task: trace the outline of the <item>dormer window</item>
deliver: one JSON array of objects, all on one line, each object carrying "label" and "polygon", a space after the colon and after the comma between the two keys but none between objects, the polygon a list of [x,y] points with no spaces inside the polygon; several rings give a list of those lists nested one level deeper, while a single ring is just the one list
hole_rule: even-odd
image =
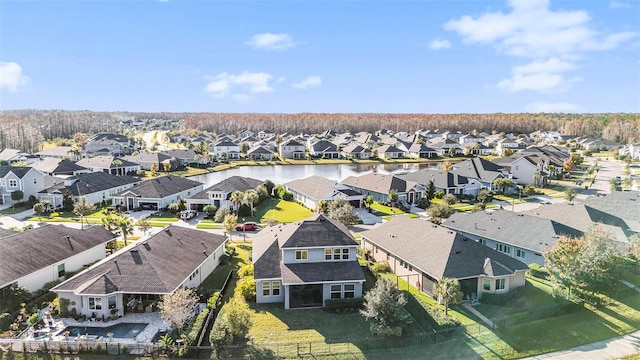
[{"label": "dormer window", "polygon": [[296,260],[307,260],[308,258],[308,251],[306,250],[296,250],[295,255]]}]

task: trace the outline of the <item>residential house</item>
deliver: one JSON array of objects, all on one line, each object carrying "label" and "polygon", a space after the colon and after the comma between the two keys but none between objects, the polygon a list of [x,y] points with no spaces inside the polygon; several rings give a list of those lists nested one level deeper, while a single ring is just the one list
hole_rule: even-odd
[{"label": "residential house", "polygon": [[369,159],[371,156],[371,150],[366,147],[356,144],[350,144],[352,145],[345,146],[342,150],[342,156],[347,158],[360,159]]},{"label": "residential house", "polygon": [[59,298],[69,300],[69,310],[88,317],[107,317],[115,314],[124,315],[131,311],[153,311],[163,295],[168,295],[180,288],[196,288],[211,274],[218,265],[225,250],[226,237],[199,230],[176,226],[169,226],[145,240],[136,243],[123,249],[51,289]]},{"label": "residential house", "polygon": [[583,203],[575,202],[568,203],[564,202],[540,207],[523,212],[524,214],[541,217],[547,219],[552,220],[585,233],[598,226],[613,236],[616,241],[620,244],[621,248],[628,249],[629,244],[629,240],[633,235],[640,234],[640,218],[632,219],[625,219],[602,211]]},{"label": "residential house", "polygon": [[452,140],[448,139],[435,138],[428,141],[425,145],[435,150],[439,156],[449,156],[460,155],[464,154],[464,150],[457,141]]},{"label": "residential house", "polygon": [[484,185],[478,180],[471,178],[449,171],[442,171],[438,169],[429,168],[411,172],[406,174],[396,175],[401,179],[419,184],[426,189],[429,183],[433,181],[436,191],[442,191],[446,194],[467,195],[477,195]]},{"label": "residential house", "polygon": [[203,165],[207,163],[206,159],[205,159],[194,151],[187,149],[172,149],[170,150],[166,150],[160,151],[160,153],[177,160],[179,166],[185,166],[194,164],[198,164]]},{"label": "residential house", "polygon": [[14,202],[11,197],[11,193],[18,191],[22,191],[23,196],[22,201],[28,200],[30,196],[37,196],[37,193],[45,187],[45,175],[31,167],[15,167],[7,165],[0,165],[0,198],[4,204],[11,204]]},{"label": "residential house", "polygon": [[628,147],[628,153],[632,159],[639,160],[640,160],[640,143],[636,143],[638,144],[629,144]]},{"label": "residential house", "polygon": [[215,155],[218,159],[229,160],[235,160],[240,159],[240,145],[230,140],[223,140],[215,142],[210,148],[210,154]]},{"label": "residential house", "polygon": [[405,152],[392,145],[384,145],[377,148],[374,148],[374,152],[377,154],[378,158],[381,158],[392,159],[405,157]]},{"label": "residential house", "polygon": [[254,236],[252,255],[254,267],[254,278],[256,282],[256,303],[284,303],[284,309],[298,308],[323,307],[327,299],[362,298],[362,286],[365,281],[365,277],[356,257],[358,243],[344,225],[321,214],[319,214],[298,222],[267,227]]},{"label": "residential house", "polygon": [[[606,196],[589,196],[584,201],[585,205],[607,214],[624,219],[628,223],[640,221],[640,191],[616,191]],[[632,229],[636,229],[635,225]]]},{"label": "residential house", "polygon": [[92,226],[83,230],[67,227],[63,225],[54,225],[49,224],[26,231],[14,233],[0,238],[0,290],[15,283],[31,292],[41,289],[46,283],[58,280],[65,279],[66,272],[72,272],[80,270],[85,266],[106,257],[106,243],[114,239],[115,235],[107,231],[101,226]]},{"label": "residential house", "polygon": [[306,155],[306,148],[303,140],[293,138],[282,142],[279,146],[279,154],[282,159],[305,159]]},{"label": "residential house", "polygon": [[165,169],[174,170],[178,169],[181,165],[181,164],[177,159],[166,154],[162,152],[141,151],[135,155],[128,155],[121,158],[124,160],[136,164],[140,165],[141,169],[149,171],[155,166],[157,171],[165,171]]},{"label": "residential house", "polygon": [[112,155],[101,155],[88,158],[84,158],[76,162],[77,165],[91,170],[93,172],[102,172],[117,175],[134,175],[141,171],[141,165]]},{"label": "residential house", "polygon": [[13,163],[22,162],[29,164],[34,162],[38,160],[38,158],[31,155],[31,154],[15,149],[4,149],[0,151],[0,163],[6,162],[6,165],[12,165]]},{"label": "residential house", "polygon": [[124,210],[145,209],[159,210],[164,209],[170,204],[187,198],[203,190],[203,183],[181,177],[172,175],[168,175],[146,180],[129,189],[123,191],[116,194],[112,195],[112,204]]},{"label": "residential house", "polygon": [[237,137],[241,139],[254,136],[254,132],[248,129],[245,129],[237,133]]},{"label": "residential house", "polygon": [[398,194],[398,201],[413,204],[417,203],[421,198],[425,191],[425,187],[413,181],[409,181],[395,175],[388,175],[372,173],[367,175],[357,176],[351,176],[343,180],[341,183],[365,196],[371,195],[375,201],[382,202],[387,202],[390,191],[395,190]]},{"label": "residential house", "polygon": [[52,205],[54,209],[63,205],[64,191],[67,190],[71,193],[73,202],[77,202],[83,196],[88,203],[95,204],[101,203],[103,200],[110,204],[112,203],[112,196],[131,188],[142,181],[138,178],[124,175],[122,176],[105,173],[94,172],[88,173],[80,173],[67,178],[60,182],[39,192],[38,197],[39,201],[49,201]]},{"label": "residential house", "polygon": [[236,191],[245,192],[252,189],[254,190],[264,183],[264,181],[246,177],[236,176],[232,176],[199,192],[195,193],[189,197],[185,199],[186,203],[187,209],[201,211],[205,205],[212,205],[218,208],[224,208],[232,210],[238,210],[239,204],[233,204],[231,201],[231,194]]},{"label": "residential house", "polygon": [[320,176],[315,175],[302,179],[294,180],[283,184],[286,190],[290,192],[294,195],[294,199],[300,202],[305,206],[311,209],[317,209],[319,201],[324,201],[330,202],[338,198],[346,200],[355,208],[361,207],[364,196],[356,191],[352,190],[346,186],[337,182]]},{"label": "residential house", "polygon": [[423,143],[412,143],[406,150],[406,155],[419,158],[431,158],[437,156],[437,151],[427,146]]},{"label": "residential house", "polygon": [[454,164],[451,172],[454,174],[463,176],[469,179],[474,179],[481,183],[482,187],[491,190],[495,190],[492,183],[499,178],[509,178],[510,176],[504,167],[482,158],[474,158]]},{"label": "residential house", "polygon": [[472,145],[472,146],[476,144],[480,144],[485,140],[484,137],[478,136],[468,133],[467,134],[460,136],[458,139],[459,142],[463,147],[468,144]]},{"label": "residential house", "polygon": [[118,155],[130,153],[136,146],[135,142],[123,135],[110,133],[99,133],[101,134],[96,134],[86,140],[84,149],[87,153],[105,155]]},{"label": "residential house", "polygon": [[519,260],[527,264],[536,263],[544,265],[543,253],[549,250],[555,246],[558,238],[562,236],[577,237],[582,236],[583,232],[555,221],[505,210],[498,210],[494,211],[481,211],[473,213],[456,213],[444,221],[442,225],[457,232],[468,238]]},{"label": "residential house", "polygon": [[247,154],[247,158],[252,161],[271,161],[275,155],[275,153],[266,147],[259,145],[248,150]]},{"label": "residential house", "polygon": [[276,136],[276,133],[268,130],[262,130],[257,133],[257,138],[262,139],[268,139],[272,138]]},{"label": "residential house", "polygon": [[53,148],[52,148],[35,153],[35,155],[40,157],[42,159],[47,158],[51,158],[64,159],[72,161],[77,161],[82,158],[80,150],[76,148],[68,146],[58,146]]},{"label": "residential house", "polygon": [[82,173],[87,173],[92,171],[79,165],[71,161],[58,158],[44,158],[41,160],[33,164],[32,167],[37,170],[46,175],[53,176],[69,176],[76,175]]},{"label": "residential house", "polygon": [[495,147],[495,154],[499,156],[503,156],[508,152],[517,152],[524,149],[524,146],[520,145],[515,139],[505,138],[500,139],[497,143]]},{"label": "residential house", "polygon": [[340,153],[337,146],[333,143],[327,140],[323,140],[319,140],[309,146],[309,152],[311,156],[316,158],[331,159],[340,159]]},{"label": "residential house", "polygon": [[483,293],[508,293],[511,289],[525,285],[525,276],[528,266],[523,262],[471,240],[456,232],[441,226],[435,225],[423,219],[414,219],[402,216],[398,216],[385,223],[361,233],[361,246],[374,261],[388,264],[392,272],[432,296],[434,295],[434,285],[443,278],[458,279],[465,298],[477,297],[481,298]]}]

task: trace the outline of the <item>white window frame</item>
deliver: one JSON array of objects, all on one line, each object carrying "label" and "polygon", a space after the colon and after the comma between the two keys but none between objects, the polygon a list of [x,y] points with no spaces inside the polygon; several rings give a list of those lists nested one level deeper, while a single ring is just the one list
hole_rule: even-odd
[{"label": "white window frame", "polygon": [[14,188],[18,187],[18,180],[14,179],[8,179],[8,187],[10,188]]},{"label": "white window frame", "polygon": [[65,269],[65,265],[63,262],[62,264],[58,264],[57,269],[58,276],[59,278],[64,277],[66,273]]},{"label": "white window frame", "polygon": [[116,309],[117,307],[117,300],[115,295],[111,295],[113,296],[109,296],[108,299],[107,304],[108,302],[108,309]]},{"label": "white window frame", "polygon": [[281,286],[280,281],[276,280],[272,281],[263,281],[262,284],[262,289],[263,297],[278,296],[280,296],[280,292]]},{"label": "white window frame", "polygon": [[304,261],[308,260],[308,250],[296,250],[295,253],[295,259],[299,261]]},{"label": "white window frame", "polygon": [[511,246],[501,243],[496,243],[495,250],[507,254],[511,254]]},{"label": "white window frame", "polygon": [[495,280],[495,290],[497,291],[501,290],[505,290],[506,284],[506,279],[504,278],[500,278]]},{"label": "white window frame", "polygon": [[526,251],[522,249],[516,247],[515,252],[516,257],[524,259],[526,256]]},{"label": "white window frame", "polygon": [[491,291],[491,279],[487,278],[484,278],[483,281],[483,291]]},{"label": "white window frame", "polygon": [[[102,298],[100,297],[89,297],[88,300],[88,304],[89,310],[95,310],[99,311],[102,310]],[[93,306],[92,304],[93,302]]]},{"label": "white window frame", "polygon": [[[331,284],[330,287],[330,299],[341,299],[342,297],[342,295],[343,289],[341,284]],[[334,295],[337,295],[335,298]],[[337,290],[335,289],[337,286]]]}]

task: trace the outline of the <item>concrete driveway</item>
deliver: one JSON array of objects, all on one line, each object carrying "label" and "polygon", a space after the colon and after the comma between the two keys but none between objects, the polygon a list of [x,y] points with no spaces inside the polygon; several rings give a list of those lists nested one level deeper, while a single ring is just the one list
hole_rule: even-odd
[{"label": "concrete driveway", "polygon": [[[591,195],[605,195],[611,193],[610,184],[610,180],[618,176],[622,176],[624,165],[622,162],[615,160],[603,160],[599,160],[600,169],[596,176],[594,183],[585,191],[575,198],[583,199]],[[589,161],[593,162],[594,158],[588,158]]]},{"label": "concrete driveway", "polygon": [[382,218],[379,217],[368,212],[368,209],[362,208],[357,208],[353,210],[359,215],[361,220],[362,220],[363,224],[368,225],[379,223],[382,223]]}]

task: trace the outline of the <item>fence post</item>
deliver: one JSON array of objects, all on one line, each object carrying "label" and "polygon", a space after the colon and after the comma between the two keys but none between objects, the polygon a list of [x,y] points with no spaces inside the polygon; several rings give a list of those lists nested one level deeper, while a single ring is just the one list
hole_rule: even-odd
[{"label": "fence post", "polygon": [[300,356],[300,352],[299,343],[296,343],[297,354],[298,358]]}]

